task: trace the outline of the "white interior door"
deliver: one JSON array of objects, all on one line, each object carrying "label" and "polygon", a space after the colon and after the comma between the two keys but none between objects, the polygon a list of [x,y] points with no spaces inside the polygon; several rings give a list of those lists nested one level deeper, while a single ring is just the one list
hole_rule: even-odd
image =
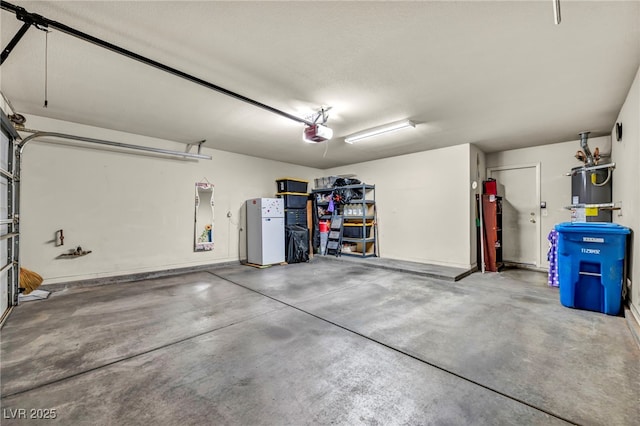
[{"label": "white interior door", "polygon": [[496,179],[499,190],[499,195],[503,196],[502,211],[503,262],[514,263],[532,266],[540,267],[540,216],[539,164],[520,166],[508,166],[488,169],[488,176]]}]

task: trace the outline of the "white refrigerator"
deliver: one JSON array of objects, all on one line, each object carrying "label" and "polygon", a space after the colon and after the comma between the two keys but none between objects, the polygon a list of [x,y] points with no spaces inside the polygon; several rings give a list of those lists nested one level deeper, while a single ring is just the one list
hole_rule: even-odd
[{"label": "white refrigerator", "polygon": [[267,265],[285,262],[284,206],[284,200],[279,198],[258,198],[246,200],[247,236],[247,259],[248,263],[260,265]]}]

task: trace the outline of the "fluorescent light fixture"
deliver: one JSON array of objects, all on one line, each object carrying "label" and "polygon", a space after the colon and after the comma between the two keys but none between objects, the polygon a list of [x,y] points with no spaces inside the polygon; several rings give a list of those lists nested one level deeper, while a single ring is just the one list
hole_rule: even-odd
[{"label": "fluorescent light fixture", "polygon": [[390,132],[391,132],[410,127],[415,128],[415,123],[409,120],[404,120],[395,122],[376,127],[359,132],[353,134],[345,138],[345,142],[351,144],[357,141],[367,138]]}]

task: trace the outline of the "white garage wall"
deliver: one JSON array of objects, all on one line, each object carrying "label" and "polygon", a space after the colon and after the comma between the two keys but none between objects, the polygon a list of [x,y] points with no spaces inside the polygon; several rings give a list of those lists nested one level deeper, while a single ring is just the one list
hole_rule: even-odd
[{"label": "white garage wall", "polygon": [[[547,216],[540,216],[541,224],[541,253],[542,267],[547,269],[549,264],[547,258],[549,244],[547,237],[549,233],[557,223],[570,221],[571,217],[570,212],[565,207],[571,204],[571,178],[566,175],[571,169],[581,164],[575,157],[576,152],[580,149],[580,143],[578,138],[574,141],[552,144],[487,154],[486,158],[487,168],[502,166],[513,166],[525,164],[541,163],[541,201],[547,201]],[[588,140],[589,147],[593,152],[597,146],[603,154],[609,154],[611,149],[611,141],[610,136],[594,138]],[[613,173],[614,183],[618,178],[617,172]]]},{"label": "white garage wall", "polygon": [[[21,217],[21,259],[23,266],[44,275],[45,284],[185,267],[237,260],[245,254],[244,233],[238,230],[244,225],[243,203],[247,199],[257,197],[272,197],[276,191],[275,178],[290,176],[310,180],[323,174],[320,170],[204,148],[202,153],[214,156],[212,160],[186,161],[142,154],[134,151],[127,153],[95,149],[96,145],[72,146],[33,141],[25,148],[23,160]],[[133,144],[183,151],[185,146],[178,143],[34,116],[28,116],[28,127],[40,130],[55,131]],[[215,249],[210,252],[193,252],[195,183],[206,177],[215,187],[215,222],[214,229]],[[76,246],[93,251],[89,255],[72,259],[55,259],[58,255]],[[64,229],[64,246],[55,248],[53,240],[57,229]]]},{"label": "white garage wall", "polygon": [[632,311],[640,323],[640,238],[638,234],[640,230],[640,100],[640,69],[639,69],[625,102],[616,121],[623,123],[623,136],[620,142],[615,141],[615,126],[612,135],[613,141],[612,153],[613,159],[616,163],[615,179],[613,183],[613,196],[615,200],[622,200],[622,216],[614,215],[614,221],[630,228],[635,232],[632,241],[631,279],[632,285],[631,291]]},{"label": "white garage wall", "polygon": [[325,170],[325,175],[354,174],[362,181],[376,185],[376,198],[378,209],[380,252],[382,257],[395,259],[470,268],[470,220],[470,144],[451,147],[367,162]]}]

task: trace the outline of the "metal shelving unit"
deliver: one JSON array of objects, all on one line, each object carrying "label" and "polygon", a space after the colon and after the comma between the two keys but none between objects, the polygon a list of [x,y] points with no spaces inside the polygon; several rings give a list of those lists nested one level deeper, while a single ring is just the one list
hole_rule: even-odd
[{"label": "metal shelving unit", "polygon": [[[318,232],[318,222],[321,220],[330,220],[334,214],[339,214],[343,216],[345,227],[354,226],[361,227],[361,237],[356,238],[342,236],[342,242],[351,244],[355,250],[351,251],[341,251],[341,255],[361,257],[373,257],[377,256],[377,233],[376,216],[375,185],[358,184],[334,188],[312,189],[313,198],[314,220],[314,234]],[[362,214],[355,215],[345,211],[345,205],[341,204],[335,203],[336,210],[332,213],[320,214],[318,210],[326,209],[330,203],[326,198],[332,194],[337,189],[351,189],[360,190],[362,194],[362,198],[349,200],[348,205],[356,205],[361,206]],[[314,249],[319,247],[319,238],[314,237]],[[371,227],[368,237],[366,231],[369,226]],[[315,242],[318,241],[317,246]]]}]

